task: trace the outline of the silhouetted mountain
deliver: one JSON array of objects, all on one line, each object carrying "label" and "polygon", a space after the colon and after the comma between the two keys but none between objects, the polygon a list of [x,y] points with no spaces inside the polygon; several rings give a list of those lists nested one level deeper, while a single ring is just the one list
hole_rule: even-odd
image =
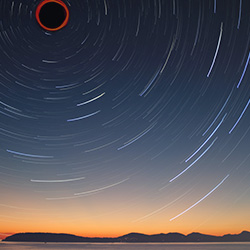
[{"label": "silhouetted mountain", "polygon": [[246,231],[244,231],[239,234],[229,234],[222,236],[222,240],[226,242],[232,241],[236,241],[238,242],[243,241],[241,242],[248,241],[249,241],[250,236],[250,232]]},{"label": "silhouetted mountain", "polygon": [[185,238],[186,241],[189,242],[216,242],[221,241],[221,236],[216,236],[203,234],[197,233],[192,233],[188,235]]},{"label": "silhouetted mountain", "polygon": [[94,238],[84,237],[68,234],[63,234],[45,233],[20,233],[10,236],[6,237],[3,241],[9,241],[28,242],[112,242],[114,238]]},{"label": "silhouetted mountain", "polygon": [[41,233],[20,233],[10,236],[3,240],[4,241],[30,242],[97,242],[101,243],[114,242],[131,242],[129,243],[139,242],[143,243],[144,242],[250,242],[250,232],[244,231],[239,234],[229,234],[222,236],[216,236],[197,233],[192,233],[186,236],[182,234],[178,233],[174,233],[149,235],[137,233],[131,233],[115,238],[94,238],[84,237],[68,234]]},{"label": "silhouetted mountain", "polygon": [[176,233],[160,234],[152,235],[148,235],[136,233],[132,233],[116,238],[121,242],[180,242],[184,241],[186,236],[182,234]]}]

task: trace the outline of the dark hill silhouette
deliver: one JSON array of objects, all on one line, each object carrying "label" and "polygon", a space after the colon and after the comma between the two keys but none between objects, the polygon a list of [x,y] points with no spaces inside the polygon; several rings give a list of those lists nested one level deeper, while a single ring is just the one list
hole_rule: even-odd
[{"label": "dark hill silhouette", "polygon": [[181,242],[185,241],[185,235],[177,233],[159,234],[152,235],[148,235],[136,233],[131,233],[126,235],[118,237],[117,240],[118,238],[120,242]]},{"label": "dark hill silhouette", "polygon": [[149,235],[137,233],[131,233],[115,238],[102,238],[94,237],[96,238],[83,237],[70,234],[65,234],[43,233],[21,233],[15,234],[11,236],[6,237],[3,241],[28,242],[94,242],[98,243],[125,242],[132,243],[139,242],[143,243],[144,242],[250,242],[250,232],[244,231],[239,234],[229,234],[222,236],[217,236],[209,235],[198,233],[193,233],[185,235],[178,233],[174,233]]},{"label": "dark hill silhouette", "polygon": [[95,238],[83,237],[70,234],[64,234],[46,233],[20,233],[10,236],[6,237],[3,241],[9,241],[28,242],[113,242],[113,238]]}]

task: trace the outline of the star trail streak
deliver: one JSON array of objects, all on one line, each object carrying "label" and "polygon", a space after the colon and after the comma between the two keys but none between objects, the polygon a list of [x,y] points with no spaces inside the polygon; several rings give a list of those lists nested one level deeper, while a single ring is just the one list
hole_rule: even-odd
[{"label": "star trail streak", "polygon": [[85,179],[85,177],[78,177],[80,178],[67,179],[61,180],[63,179],[59,180],[37,180],[33,179],[29,180],[32,182],[43,183],[58,183],[71,182]]},{"label": "star trail streak", "polygon": [[203,197],[191,206],[176,216],[170,219],[170,221],[172,221],[179,217],[190,210],[191,209],[197,205],[202,201],[205,199],[212,193],[221,185],[222,185],[225,180],[230,176],[228,174],[221,182],[208,193]]},{"label": "star trail streak", "polygon": [[211,138],[216,132],[219,128],[223,122],[227,114],[226,113],[220,122],[217,126],[209,136],[196,151],[189,157],[184,161],[187,162],[200,151],[203,147]]},{"label": "star trail streak", "polygon": [[234,125],[229,132],[230,135],[232,132],[238,124],[243,116],[248,107],[250,103],[250,99],[249,99],[241,114]]},{"label": "star trail streak", "polygon": [[231,96],[232,92],[231,92],[227,99],[218,113],[213,121],[202,135],[203,136],[207,133],[214,124],[224,109],[228,102]]},{"label": "star trail streak", "polygon": [[145,130],[139,134],[135,136],[135,137],[131,139],[122,146],[117,149],[120,150],[130,145],[138,140],[149,132],[155,125],[154,125],[149,128]]},{"label": "star trail streak", "polygon": [[49,156],[37,155],[30,154],[18,152],[12,150],[8,150],[8,148],[6,151],[13,154],[17,155],[30,157],[35,158],[39,158],[46,159],[53,158],[53,156]]},{"label": "star trail streak", "polygon": [[92,98],[92,99],[79,104],[77,104],[77,106],[81,106],[89,103],[98,99],[102,97],[105,93],[103,93],[97,96],[98,97]]},{"label": "star trail streak", "polygon": [[87,115],[75,118],[69,119],[66,121],[71,122],[76,121],[88,118],[97,114],[101,111],[99,110],[97,111]]},{"label": "star trail streak", "polygon": [[214,66],[218,52],[219,50],[222,37],[223,27],[223,23],[221,23],[220,32],[218,41],[216,49],[212,63],[208,72],[207,77],[209,77]]},{"label": "star trail streak", "polygon": [[92,190],[82,192],[73,194],[77,196],[79,195],[83,195],[92,193],[96,193],[96,192],[111,188],[118,185],[123,183],[128,180],[130,179],[128,178],[126,179],[125,179],[116,183],[109,185],[107,185],[107,186]]},{"label": "star trail streak", "polygon": [[242,74],[240,79],[237,85],[237,88],[239,88],[243,79],[247,69],[249,62],[250,56],[250,52],[249,52],[247,60]]},{"label": "star trail streak", "polygon": [[201,155],[193,162],[181,172],[169,181],[170,182],[172,182],[179,177],[189,169],[203,156],[214,144],[217,139],[217,137],[216,137],[213,142],[209,145]]}]

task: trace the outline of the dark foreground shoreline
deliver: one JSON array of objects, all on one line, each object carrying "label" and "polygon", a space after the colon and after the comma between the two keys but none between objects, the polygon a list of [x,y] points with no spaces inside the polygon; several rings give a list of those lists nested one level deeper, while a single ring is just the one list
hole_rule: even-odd
[{"label": "dark foreground shoreline", "polygon": [[10,242],[78,242],[101,243],[145,243],[149,243],[180,242],[242,242],[250,242],[250,232],[244,231],[239,234],[228,234],[221,236],[217,236],[209,235],[198,233],[193,233],[185,235],[178,233],[174,233],[149,235],[137,233],[130,233],[119,237],[113,238],[100,238],[96,237],[92,238],[88,237],[83,237],[70,234],[41,233],[21,233],[15,234],[11,236],[6,237],[3,241]]}]

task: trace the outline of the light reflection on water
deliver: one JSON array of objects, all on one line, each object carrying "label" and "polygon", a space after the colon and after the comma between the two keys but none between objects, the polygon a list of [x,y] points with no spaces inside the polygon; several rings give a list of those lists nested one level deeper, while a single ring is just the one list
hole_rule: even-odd
[{"label": "light reflection on water", "polygon": [[81,249],[86,250],[250,250],[250,243],[164,243],[166,244],[158,243],[148,243],[144,244],[140,243],[135,244],[129,243],[128,244],[124,243],[99,244],[97,243],[40,243],[22,243],[0,242],[0,249],[3,250],[45,250],[52,249],[77,250]]}]

